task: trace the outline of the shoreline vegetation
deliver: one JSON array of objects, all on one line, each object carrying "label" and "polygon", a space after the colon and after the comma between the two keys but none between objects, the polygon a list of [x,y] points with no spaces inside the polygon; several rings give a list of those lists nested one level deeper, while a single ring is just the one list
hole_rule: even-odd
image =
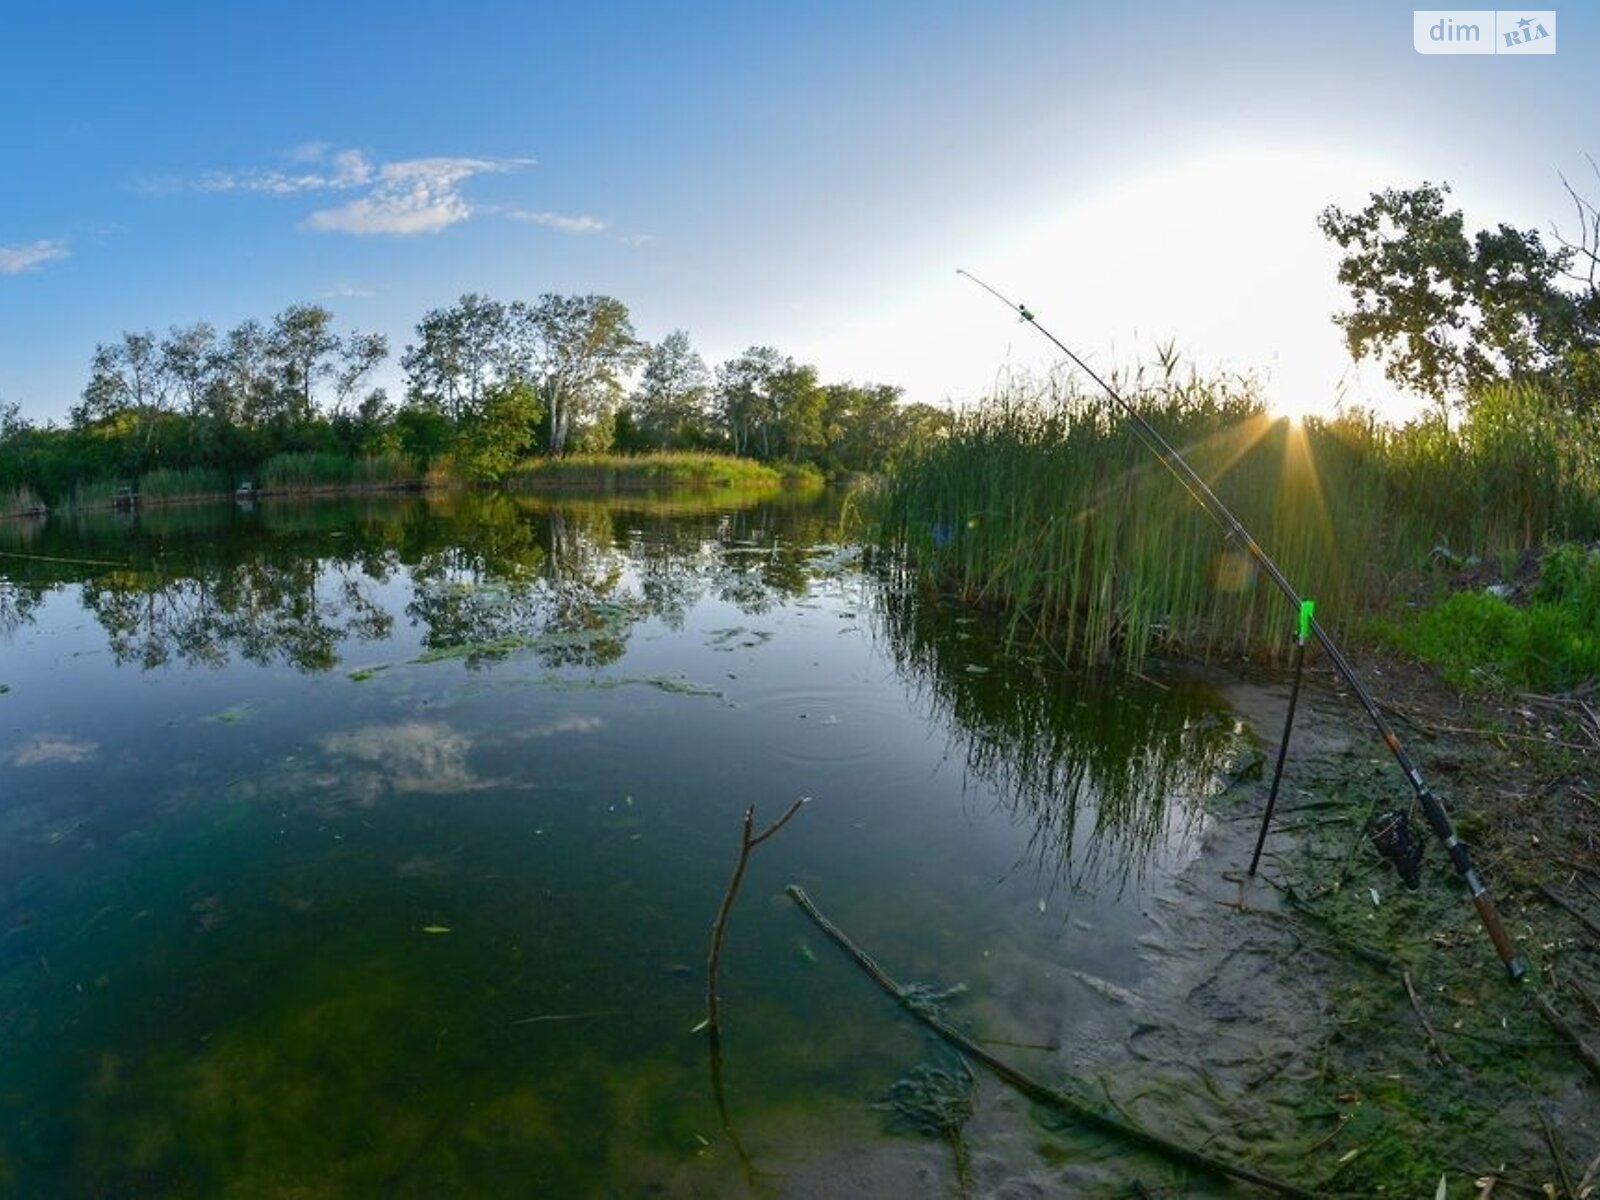
[{"label": "shoreline vegetation", "polygon": [[827,485],[825,475],[812,464],[765,463],[718,453],[681,451],[638,454],[583,454],[554,459],[530,458],[510,470],[496,483],[465,478],[448,458],[436,460],[426,472],[398,453],[350,459],[327,453],[277,454],[256,472],[238,479],[226,472],[201,469],[151,471],[140,477],[135,487],[109,480],[78,484],[61,505],[47,506],[30,488],[18,487],[0,497],[0,519],[39,517],[53,512],[70,513],[248,499],[409,491],[443,491],[474,488],[573,496],[681,493],[760,496],[782,492],[813,492]]},{"label": "shoreline vegetation", "polygon": [[817,369],[768,346],[751,347],[712,370],[679,329],[653,345],[635,336],[626,304],[607,295],[549,295],[507,303],[469,292],[452,305],[425,313],[399,358],[405,389],[398,403],[369,381],[392,354],[383,334],[336,331],[333,312],[318,305],[292,305],[267,322],[247,320],[224,334],[204,321],[166,331],[128,331],[93,352],[86,385],[64,424],[31,422],[15,402],[0,402],[0,517],[57,508],[114,506],[250,492],[299,494],[378,487],[490,485],[624,491],[663,488],[810,486],[820,478],[880,470],[917,445],[942,435],[949,415],[932,405],[906,402],[897,386],[824,380]]},{"label": "shoreline vegetation", "polygon": [[[1272,417],[1249,379],[1177,380],[1171,374],[1153,384],[1126,389],[1134,404],[1186,456],[1302,593],[1316,599],[1318,619],[1337,636],[1424,648],[1444,635],[1415,623],[1414,610],[1469,582],[1493,604],[1511,608],[1512,580],[1562,543],[1587,543],[1600,537],[1600,421],[1568,411],[1536,386],[1501,383],[1475,392],[1455,420],[1436,412],[1396,428],[1360,411],[1296,422]],[[994,616],[1012,646],[1138,669],[1147,656],[1279,658],[1288,652],[1295,612],[1262,578],[1243,547],[1235,546],[1106,402],[1055,383],[1020,385],[956,419],[951,434],[908,460],[886,480],[877,499],[877,541],[902,554],[916,583]],[[1595,633],[1564,625],[1530,653],[1575,653],[1592,662]],[[1523,639],[1514,622],[1489,616],[1477,625]],[[1565,632],[1575,639],[1566,648],[1550,640]]]}]

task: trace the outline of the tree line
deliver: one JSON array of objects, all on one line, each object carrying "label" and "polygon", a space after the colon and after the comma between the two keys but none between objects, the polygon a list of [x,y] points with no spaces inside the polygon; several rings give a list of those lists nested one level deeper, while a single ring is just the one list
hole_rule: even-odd
[{"label": "tree line", "polygon": [[711,370],[681,329],[652,344],[637,337],[626,304],[610,296],[545,294],[535,301],[501,301],[472,292],[423,316],[398,359],[405,385],[398,402],[371,381],[393,352],[383,333],[337,330],[333,312],[317,304],[293,304],[266,322],[250,319],[222,333],[206,321],[155,332],[129,332],[94,349],[87,382],[65,426],[27,422],[16,404],[0,404],[0,493],[23,489],[53,501],[68,497],[80,482],[114,479],[130,483],[158,469],[225,471],[242,477],[279,454],[398,455],[475,480],[493,481],[529,456],[587,451],[713,450],[756,458],[811,463],[829,471],[876,470],[906,449],[939,435],[948,417],[940,408],[903,402],[900,388],[880,384],[824,383],[816,369],[770,347],[756,346]]}]

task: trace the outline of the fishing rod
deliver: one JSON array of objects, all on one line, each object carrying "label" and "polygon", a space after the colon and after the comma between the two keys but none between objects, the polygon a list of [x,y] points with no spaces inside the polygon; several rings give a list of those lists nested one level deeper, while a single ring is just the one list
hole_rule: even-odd
[{"label": "fishing rod", "polygon": [[[1434,834],[1443,845],[1455,869],[1468,890],[1482,924],[1512,980],[1521,981],[1529,971],[1502,922],[1489,889],[1454,830],[1442,804],[1422,776],[1390,724],[1342,652],[1314,616],[1309,619],[1309,629],[1337,671],[1361,704],[1411,785]],[[1284,573],[1176,448],[1151,425],[1145,417],[1038,320],[1025,305],[1014,302],[968,271],[957,272],[992,295],[1032,326],[1093,381],[1115,402],[1144,442],[1231,539],[1238,540],[1285,597],[1300,610],[1304,600]]]}]

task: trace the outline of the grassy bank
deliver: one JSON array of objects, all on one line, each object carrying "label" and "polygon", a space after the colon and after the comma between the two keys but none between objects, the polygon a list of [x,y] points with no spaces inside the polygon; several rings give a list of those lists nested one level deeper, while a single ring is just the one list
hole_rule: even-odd
[{"label": "grassy bank", "polygon": [[541,490],[562,489],[601,492],[697,490],[774,490],[785,486],[820,487],[824,479],[811,465],[770,464],[720,454],[688,452],[665,452],[637,456],[596,454],[525,460],[502,480],[502,485],[515,490]]},{"label": "grassy bank", "polygon": [[[422,477],[409,458],[396,453],[352,458],[335,453],[282,453],[267,460],[255,472],[237,477],[226,470],[202,468],[158,469],[139,476],[133,485],[116,478],[79,482],[59,507],[67,511],[86,511],[116,507],[132,499],[141,505],[163,505],[229,497],[246,484],[261,495],[293,495],[404,487],[422,483]],[[40,503],[28,489],[19,489],[0,500],[0,516],[21,515]]]},{"label": "grassy bank", "polygon": [[1540,563],[1537,578],[1518,585],[1508,584],[1447,591],[1423,606],[1373,622],[1378,638],[1436,666],[1448,682],[1467,691],[1515,687],[1543,693],[1567,691],[1600,676],[1600,551],[1571,543],[1554,548]]},{"label": "grassy bank", "polygon": [[[1015,389],[958,418],[950,438],[900,467],[883,490],[878,511],[880,538],[904,551],[923,583],[1003,615],[1013,640],[1068,646],[1087,660],[1139,662],[1153,650],[1204,656],[1277,650],[1288,641],[1294,612],[1108,404],[1067,390]],[[1150,422],[1183,453],[1304,594],[1315,597],[1322,622],[1338,634],[1394,598],[1400,585],[1437,558],[1473,555],[1494,563],[1548,538],[1585,538],[1600,532],[1600,451],[1593,426],[1561,413],[1536,390],[1507,386],[1480,395],[1456,427],[1436,416],[1396,429],[1362,415],[1294,423],[1269,417],[1257,392],[1240,381],[1167,381],[1132,398]]]}]

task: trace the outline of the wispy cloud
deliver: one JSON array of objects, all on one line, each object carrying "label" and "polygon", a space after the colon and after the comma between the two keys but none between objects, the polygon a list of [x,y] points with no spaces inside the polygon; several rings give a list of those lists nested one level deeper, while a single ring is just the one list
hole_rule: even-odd
[{"label": "wispy cloud", "polygon": [[654,235],[647,233],[639,233],[628,235],[620,235],[617,240],[622,244],[631,247],[640,247],[654,243],[657,239]]},{"label": "wispy cloud", "polygon": [[0,275],[14,275],[32,271],[47,262],[69,256],[69,250],[64,243],[48,240],[40,240],[29,245],[19,246],[0,246]]},{"label": "wispy cloud", "polygon": [[310,211],[300,222],[300,228],[319,232],[403,236],[438,232],[484,211],[473,207],[462,187],[475,176],[513,171],[532,164],[532,159],[446,156],[375,162],[359,149],[340,149],[327,142],[308,142],[287,155],[294,168],[204,172],[189,185],[196,190],[217,194],[261,194],[286,197],[324,193],[358,193],[346,202]]},{"label": "wispy cloud", "polygon": [[513,170],[522,164],[516,161],[449,157],[397,161],[380,167],[365,196],[340,206],[312,212],[301,225],[314,231],[402,235],[437,232],[469,218],[474,213],[460,186],[475,175]]},{"label": "wispy cloud", "polygon": [[370,298],[379,294],[374,290],[360,287],[346,283],[341,283],[329,289],[322,294],[326,298]]},{"label": "wispy cloud", "polygon": [[570,215],[547,211],[509,210],[506,215],[514,219],[540,224],[568,234],[585,234],[599,232],[607,228],[607,222],[600,218],[587,214]]},{"label": "wispy cloud", "polygon": [[240,192],[285,195],[316,191],[355,188],[368,184],[373,179],[374,167],[360,150],[319,150],[317,159],[306,158],[306,147],[291,156],[295,162],[308,165],[306,170],[290,172],[274,170],[210,171],[202,174],[195,185],[200,191],[218,193]]}]

